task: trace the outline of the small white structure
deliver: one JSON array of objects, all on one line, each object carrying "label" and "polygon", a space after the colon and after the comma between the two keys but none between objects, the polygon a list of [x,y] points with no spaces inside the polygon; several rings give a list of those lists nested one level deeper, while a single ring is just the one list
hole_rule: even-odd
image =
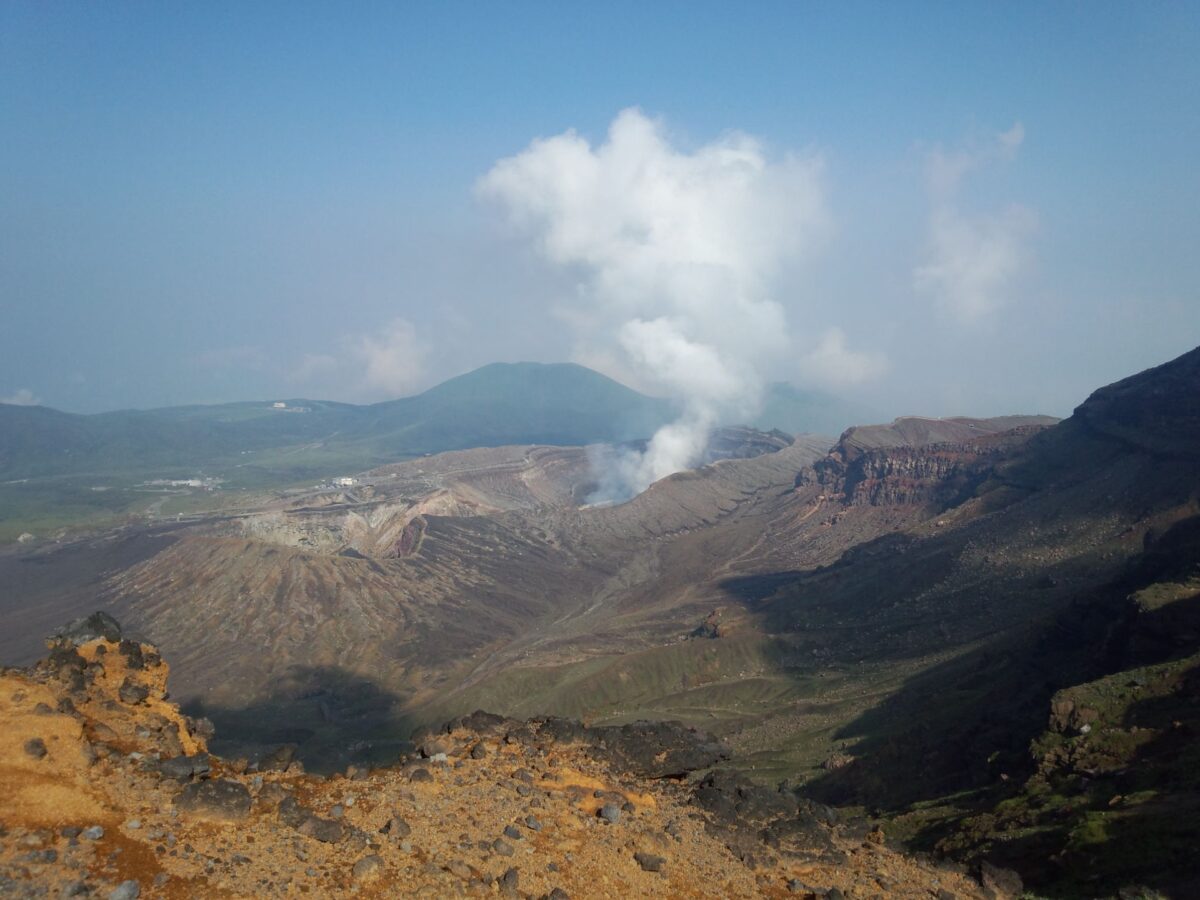
[{"label": "small white structure", "polygon": [[357,479],[352,477],[340,477],[333,480],[334,485],[341,487],[350,487],[357,484]]},{"label": "small white structure", "polygon": [[278,409],[287,409],[287,404],[281,401],[273,402],[273,408]]}]

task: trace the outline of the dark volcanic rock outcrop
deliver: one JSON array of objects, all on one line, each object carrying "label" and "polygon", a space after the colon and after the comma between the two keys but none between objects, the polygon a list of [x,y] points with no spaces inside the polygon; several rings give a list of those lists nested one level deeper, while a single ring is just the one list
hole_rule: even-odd
[{"label": "dark volcanic rock outcrop", "polygon": [[[916,505],[949,508],[968,498],[1000,462],[1013,456],[1032,436],[1045,428],[1053,419],[1009,417],[995,420],[916,420],[921,427],[910,427],[911,420],[899,420],[891,426],[873,426],[849,429],[825,458],[797,475],[796,486],[816,484],[824,488],[827,495],[848,506]],[[919,443],[933,436],[955,435],[958,439]]]}]

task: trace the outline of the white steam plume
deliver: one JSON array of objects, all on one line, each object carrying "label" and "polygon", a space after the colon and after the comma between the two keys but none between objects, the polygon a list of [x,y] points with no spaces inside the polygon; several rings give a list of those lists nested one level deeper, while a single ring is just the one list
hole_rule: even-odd
[{"label": "white steam plume", "polygon": [[768,293],[783,259],[801,257],[827,230],[820,159],[791,155],[771,161],[754,138],[734,132],[691,152],[679,151],[669,143],[661,123],[629,108],[614,119],[605,142],[594,147],[573,131],[534,142],[521,154],[499,161],[477,184],[479,194],[502,205],[518,228],[535,239],[540,252],[552,263],[581,271],[590,321],[602,329],[601,341],[615,343],[639,377],[682,402],[681,418],[656,432],[645,452],[614,462],[612,500],[635,494],[659,478],[699,462],[714,424],[752,415],[761,398],[763,364],[789,347],[783,308]]}]

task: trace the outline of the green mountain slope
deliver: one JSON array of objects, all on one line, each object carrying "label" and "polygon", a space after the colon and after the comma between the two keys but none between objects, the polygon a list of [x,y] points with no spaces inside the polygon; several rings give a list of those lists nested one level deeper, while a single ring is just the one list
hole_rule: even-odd
[{"label": "green mountain slope", "polygon": [[672,404],[639,393],[578,364],[492,364],[452,379],[416,396],[364,406],[300,399],[119,411],[90,415],[71,414],[47,408],[0,405],[0,540],[137,513],[164,497],[164,489],[143,484],[154,479],[185,479],[201,475],[222,479],[224,495],[191,498],[206,508],[229,498],[228,489],[254,489],[306,482],[444,450],[516,444],[578,445],[645,438],[674,415]]},{"label": "green mountain slope", "polygon": [[278,409],[269,401],[77,415],[40,407],[0,406],[0,480],[81,474],[119,474],[164,469],[177,473],[200,467],[213,471],[241,463],[245,452],[290,449],[297,461],[276,465],[281,476],[307,477],[311,458],[339,465],[368,465],[425,452],[516,443],[579,444],[646,437],[672,414],[670,404],[640,394],[580,365],[493,364],[453,379],[413,397],[366,406],[297,399]]}]

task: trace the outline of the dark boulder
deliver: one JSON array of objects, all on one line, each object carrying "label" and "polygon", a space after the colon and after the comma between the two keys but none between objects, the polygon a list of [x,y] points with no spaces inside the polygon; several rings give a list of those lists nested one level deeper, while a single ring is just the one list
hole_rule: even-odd
[{"label": "dark boulder", "polygon": [[187,781],[206,778],[211,773],[210,758],[207,753],[200,753],[190,756],[179,756],[161,761],[158,765],[158,771],[165,777],[172,778],[179,781]]},{"label": "dark boulder", "polygon": [[248,789],[239,782],[227,779],[217,779],[187,785],[174,801],[177,809],[205,818],[228,821],[238,821],[247,818],[251,807],[251,797]]},{"label": "dark boulder", "polygon": [[78,646],[99,638],[114,643],[121,641],[121,625],[110,615],[102,611],[97,611],[88,616],[74,620],[56,632],[52,637],[51,641],[70,646]]},{"label": "dark boulder", "polygon": [[258,771],[286,771],[294,760],[298,746],[294,744],[282,744],[267,752],[256,760]]},{"label": "dark boulder", "polygon": [[289,827],[298,828],[313,816],[313,810],[301,804],[292,796],[288,796],[280,801],[277,807],[277,815],[280,822]]},{"label": "dark boulder", "polygon": [[346,829],[342,822],[333,819],[325,819],[315,816],[310,816],[296,829],[299,833],[325,843],[338,843],[345,835]]},{"label": "dark boulder", "polygon": [[136,705],[145,701],[148,697],[150,692],[147,687],[135,681],[131,678],[127,677],[122,684],[118,691],[118,697],[124,703],[131,705]]},{"label": "dark boulder", "polygon": [[667,861],[664,857],[639,851],[634,853],[634,859],[644,871],[657,873],[662,871]]},{"label": "dark boulder", "polygon": [[594,754],[619,768],[637,775],[650,778],[681,778],[694,771],[709,767],[729,757],[728,748],[706,734],[674,722],[654,722],[641,721],[619,726],[606,726],[589,729],[595,747]]}]

